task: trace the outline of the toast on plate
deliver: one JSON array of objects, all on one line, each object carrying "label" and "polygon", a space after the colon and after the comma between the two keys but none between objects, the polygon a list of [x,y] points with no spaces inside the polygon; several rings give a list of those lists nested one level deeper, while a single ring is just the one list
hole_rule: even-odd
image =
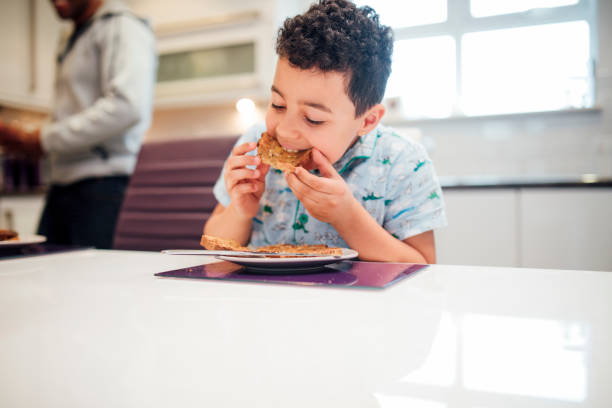
[{"label": "toast on plate", "polygon": [[200,245],[209,250],[222,250],[245,251],[249,251],[249,249],[245,247],[240,245],[236,240],[231,239],[216,237],[208,235],[202,235]]},{"label": "toast on plate", "polygon": [[16,231],[8,229],[0,229],[0,241],[18,241],[19,239],[18,233]]},{"label": "toast on plate", "polygon": [[329,255],[342,255],[342,248],[333,247],[329,247],[323,244],[312,245],[278,244],[276,245],[272,245],[264,246],[256,248],[256,252],[277,252],[300,253],[306,254]]},{"label": "toast on plate", "polygon": [[274,245],[263,246],[255,248],[248,248],[241,245],[234,240],[225,238],[216,237],[208,235],[202,235],[200,244],[208,250],[223,250],[244,251],[257,253],[258,252],[276,252],[297,253],[306,254],[329,255],[342,255],[342,248],[334,247],[329,247],[323,244],[311,245],[278,244]]}]

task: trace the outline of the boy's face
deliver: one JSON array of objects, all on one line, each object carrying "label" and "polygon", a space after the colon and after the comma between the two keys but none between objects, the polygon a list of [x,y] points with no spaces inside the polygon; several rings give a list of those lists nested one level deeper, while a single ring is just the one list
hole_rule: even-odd
[{"label": "boy's face", "polygon": [[318,70],[304,70],[292,67],[286,59],[280,58],[277,65],[272,87],[271,101],[266,116],[267,131],[285,148],[295,150],[302,150],[314,147],[321,151],[331,163],[335,163],[351,145],[359,134],[364,134],[364,117],[355,118],[355,107],[345,91],[346,75],[338,72],[322,72]]}]

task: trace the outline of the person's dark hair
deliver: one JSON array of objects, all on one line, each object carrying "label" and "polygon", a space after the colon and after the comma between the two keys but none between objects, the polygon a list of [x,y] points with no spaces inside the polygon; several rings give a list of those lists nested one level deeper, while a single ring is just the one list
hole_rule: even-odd
[{"label": "person's dark hair", "polygon": [[383,99],[387,81],[391,71],[391,60],[393,49],[393,33],[390,27],[379,24],[378,14],[368,6],[358,8],[354,3],[344,0],[319,0],[319,4],[313,4],[306,13],[287,19],[279,30],[276,46],[276,51],[279,57],[287,59],[291,65],[303,69],[315,68],[325,72],[333,71],[347,73],[348,82],[346,91],[348,96],[355,106],[355,116],[359,116]]}]

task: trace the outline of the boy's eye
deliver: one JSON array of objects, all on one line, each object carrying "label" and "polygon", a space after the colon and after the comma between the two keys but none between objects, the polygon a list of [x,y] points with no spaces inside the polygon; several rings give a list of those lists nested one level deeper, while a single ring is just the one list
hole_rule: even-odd
[{"label": "boy's eye", "polygon": [[286,107],[279,105],[278,105],[271,103],[271,107],[276,110],[282,110]]},{"label": "boy's eye", "polygon": [[305,116],[306,121],[311,124],[316,125],[320,125],[324,123],[324,121],[319,121],[311,120],[310,118],[306,117]]}]

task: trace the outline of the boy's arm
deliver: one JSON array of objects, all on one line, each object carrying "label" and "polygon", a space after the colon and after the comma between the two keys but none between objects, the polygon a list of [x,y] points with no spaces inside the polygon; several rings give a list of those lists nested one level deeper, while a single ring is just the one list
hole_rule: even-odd
[{"label": "boy's arm", "polygon": [[[252,219],[257,214],[260,200],[265,190],[265,178],[270,166],[261,163],[260,157],[246,154],[256,148],[256,142],[243,143],[240,139],[225,164],[222,173],[215,186],[214,191],[216,197],[219,201],[204,227],[204,234],[217,237],[233,239],[243,245],[247,244],[251,235]],[[246,166],[256,166],[254,170]],[[227,207],[220,203],[226,201]]]},{"label": "boy's arm", "polygon": [[232,239],[238,242],[242,245],[246,245],[250,237],[252,225],[252,219],[241,215],[231,203],[226,207],[218,203],[204,226],[204,234],[212,236]]},{"label": "boy's arm", "polygon": [[366,261],[406,262],[415,263],[436,263],[435,248],[433,231],[428,231],[406,239],[402,241],[395,238],[380,225],[376,221],[355,199],[342,219],[332,225],[349,246],[359,252],[359,259]]},{"label": "boy's arm", "polygon": [[295,173],[286,173],[286,180],[294,193],[311,215],[321,221],[330,223],[350,247],[358,251],[360,259],[374,261],[429,263],[435,262],[435,249],[433,231],[427,231],[401,241],[395,238],[378,223],[356,199],[342,178],[335,170],[329,161],[317,150],[313,148],[313,159],[321,173],[321,177],[313,175],[300,167],[296,168]]}]

